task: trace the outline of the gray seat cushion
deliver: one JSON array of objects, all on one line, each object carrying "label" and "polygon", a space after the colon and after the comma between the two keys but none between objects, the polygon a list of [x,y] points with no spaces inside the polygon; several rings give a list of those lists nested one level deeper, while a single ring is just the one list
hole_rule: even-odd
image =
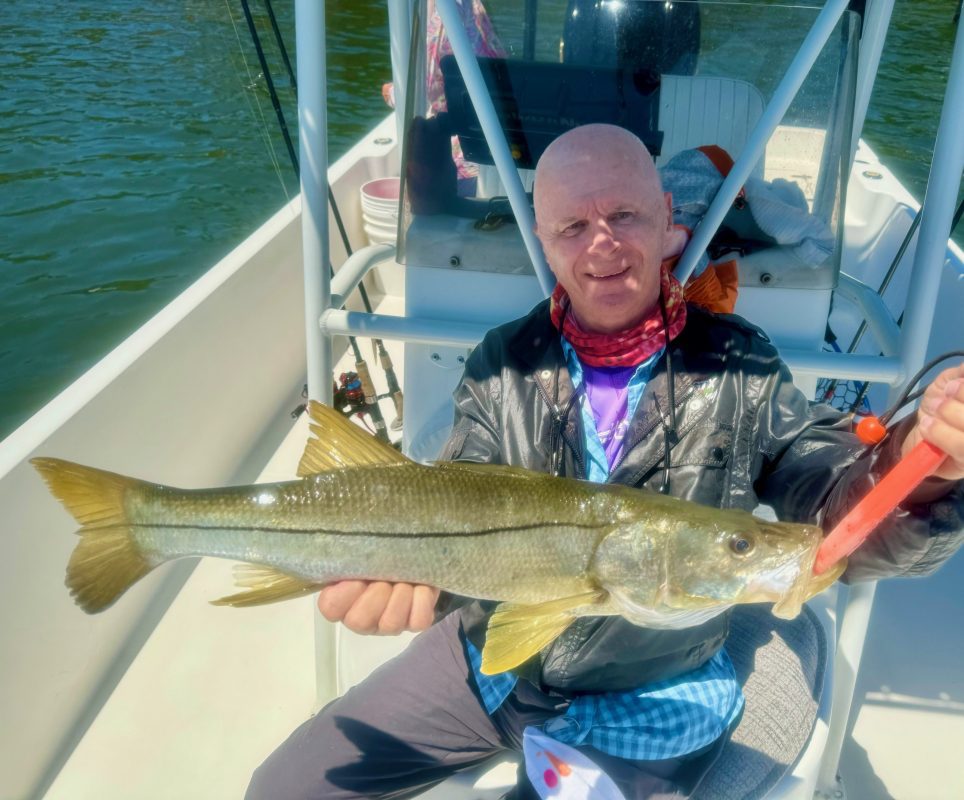
[{"label": "gray seat cushion", "polygon": [[765,796],[793,766],[803,751],[815,726],[828,661],[828,646],[824,630],[815,614],[807,608],[792,621],[775,618],[767,606],[741,606],[734,611],[726,647],[744,689],[746,704],[743,716],[729,741],[700,784],[694,796],[700,800],[754,800]]}]

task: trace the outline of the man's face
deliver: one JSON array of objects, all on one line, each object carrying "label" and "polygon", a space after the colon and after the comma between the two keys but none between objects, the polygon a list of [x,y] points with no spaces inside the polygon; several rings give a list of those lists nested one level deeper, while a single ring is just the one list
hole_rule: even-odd
[{"label": "man's face", "polygon": [[570,297],[573,312],[581,325],[588,330],[605,333],[623,330],[637,323],[658,301],[661,261],[668,255],[669,233],[672,225],[670,196],[660,191],[654,171],[647,172],[618,154],[580,159],[563,170],[553,169],[540,187],[536,211],[538,237],[542,243],[549,266]]}]

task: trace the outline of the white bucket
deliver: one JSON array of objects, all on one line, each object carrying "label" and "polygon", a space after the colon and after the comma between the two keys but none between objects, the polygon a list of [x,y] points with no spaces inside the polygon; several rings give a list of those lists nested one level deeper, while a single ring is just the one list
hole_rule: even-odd
[{"label": "white bucket", "polygon": [[395,243],[397,234],[400,185],[400,180],[397,176],[373,180],[363,184],[360,190],[362,211],[363,229],[367,236],[370,244]]}]

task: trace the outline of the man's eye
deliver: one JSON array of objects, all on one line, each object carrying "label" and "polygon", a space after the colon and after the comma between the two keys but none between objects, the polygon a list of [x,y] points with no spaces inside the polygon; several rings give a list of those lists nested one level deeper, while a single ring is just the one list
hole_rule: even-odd
[{"label": "man's eye", "polygon": [[610,220],[615,222],[619,222],[626,221],[633,219],[635,216],[633,212],[626,210],[621,211],[617,211],[610,215]]},{"label": "man's eye", "polygon": [[569,225],[562,229],[561,234],[562,236],[569,237],[575,236],[582,232],[585,228],[585,222],[577,222]]}]

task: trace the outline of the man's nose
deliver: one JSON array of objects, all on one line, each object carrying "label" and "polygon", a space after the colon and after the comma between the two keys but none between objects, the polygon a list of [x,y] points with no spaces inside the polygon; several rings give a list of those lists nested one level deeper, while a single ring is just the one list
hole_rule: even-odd
[{"label": "man's nose", "polygon": [[607,221],[598,221],[593,226],[593,234],[590,249],[592,253],[605,256],[613,254],[620,246],[619,242],[614,232]]}]

